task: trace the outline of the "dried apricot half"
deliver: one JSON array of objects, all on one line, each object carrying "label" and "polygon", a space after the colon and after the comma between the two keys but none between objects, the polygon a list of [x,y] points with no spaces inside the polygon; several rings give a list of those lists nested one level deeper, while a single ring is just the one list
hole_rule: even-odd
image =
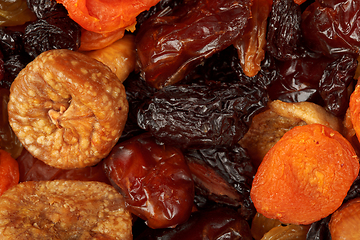
[{"label": "dried apricot half", "polygon": [[95,165],[108,154],[119,138],[126,122],[128,110],[125,89],[121,82],[111,70],[102,63],[82,53],[63,49],[59,50],[51,50],[43,53],[25,67],[19,74],[12,84],[10,91],[10,99],[8,104],[9,122],[13,130],[26,149],[35,157],[51,166],[64,169],[79,168]]},{"label": "dried apricot half", "polygon": [[7,190],[12,187],[18,184],[19,182],[19,178],[20,178],[18,162],[11,156],[11,154],[4,150],[0,149],[0,196]]},{"label": "dried apricot half", "polygon": [[132,220],[131,215],[125,208],[125,203],[121,194],[116,191],[113,187],[105,183],[90,181],[58,180],[52,181],[30,181],[21,183],[5,192],[0,198],[0,233],[1,239],[16,239],[20,240],[25,239],[122,239],[120,240],[132,239]]},{"label": "dried apricot half", "polygon": [[282,222],[286,223],[301,224],[309,224],[327,216],[335,211],[342,203],[351,185],[359,173],[359,160],[351,144],[338,132],[330,128],[320,124],[311,124],[309,125],[299,126],[295,127],[286,133],[269,151],[265,156],[259,167],[254,179],[251,191],[251,197],[258,212],[269,218],[278,219]]}]

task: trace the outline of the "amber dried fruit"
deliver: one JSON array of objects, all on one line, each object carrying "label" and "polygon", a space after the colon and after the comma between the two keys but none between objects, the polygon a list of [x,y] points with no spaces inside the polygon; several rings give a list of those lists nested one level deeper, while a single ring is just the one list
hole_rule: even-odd
[{"label": "amber dried fruit", "polygon": [[134,36],[130,34],[126,34],[124,37],[108,46],[104,48],[83,53],[103,63],[109,67],[117,76],[121,82],[125,81],[129,74],[134,70],[135,66],[135,58],[136,54],[135,49]]},{"label": "amber dried fruit", "polygon": [[131,215],[125,208],[124,198],[112,187],[104,183],[89,181],[56,180],[54,181],[32,181],[21,183],[10,189],[0,197],[0,234],[3,239],[100,239],[132,239],[131,229],[132,225]]},{"label": "amber dried fruit", "polygon": [[277,219],[273,219],[267,218],[263,215],[259,213],[256,213],[256,214],[252,220],[251,227],[251,231],[252,235],[255,240],[261,240],[265,233],[266,233],[275,227],[281,226],[281,222]]},{"label": "amber dried fruit", "polygon": [[35,157],[52,166],[65,169],[84,167],[94,165],[107,155],[116,143],[120,136],[127,118],[128,106],[124,87],[113,72],[102,63],[83,54],[63,49],[65,50],[53,50],[43,53],[23,69],[15,80],[10,90],[10,99],[8,107],[10,125],[27,150]]},{"label": "amber dried fruit", "polygon": [[359,233],[360,221],[359,217],[360,211],[360,198],[356,198],[347,202],[342,206],[333,214],[332,213],[331,219],[329,223],[329,227],[331,235],[332,240],[341,240],[339,239],[355,240],[360,238],[360,231]]},{"label": "amber dried fruit", "polygon": [[295,127],[286,133],[284,135],[267,154],[259,167],[254,179],[251,191],[251,197],[258,212],[269,218],[275,218],[285,223],[302,224],[309,224],[319,220],[334,212],[342,203],[349,189],[359,172],[359,161],[353,148],[349,142],[339,133],[321,124],[311,124],[309,125]]}]

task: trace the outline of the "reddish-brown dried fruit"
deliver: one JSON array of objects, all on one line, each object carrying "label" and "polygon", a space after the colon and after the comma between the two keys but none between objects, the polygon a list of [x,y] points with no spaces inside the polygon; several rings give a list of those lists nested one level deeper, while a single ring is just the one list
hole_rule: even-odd
[{"label": "reddish-brown dried fruit", "polygon": [[27,150],[35,157],[54,167],[66,169],[84,167],[94,165],[107,155],[115,144],[120,136],[127,118],[128,108],[124,86],[110,69],[100,62],[83,54],[67,50],[52,50],[42,54],[21,71],[11,87],[8,108],[10,125]]},{"label": "reddish-brown dried fruit", "polygon": [[0,231],[1,239],[16,239],[20,240],[25,239],[122,239],[120,240],[132,239],[132,224],[131,215],[125,208],[124,198],[112,187],[104,183],[89,181],[56,180],[54,181],[32,181],[21,183],[5,192],[0,198]]}]

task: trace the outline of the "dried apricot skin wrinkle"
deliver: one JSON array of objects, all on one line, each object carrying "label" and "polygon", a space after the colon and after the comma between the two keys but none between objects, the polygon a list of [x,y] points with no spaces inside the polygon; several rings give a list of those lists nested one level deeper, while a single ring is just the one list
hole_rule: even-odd
[{"label": "dried apricot skin wrinkle", "polygon": [[330,128],[320,124],[312,124],[296,127],[286,133],[270,150],[265,156],[256,173],[251,191],[251,197],[258,212],[269,218],[278,219],[284,223],[303,224],[309,224],[327,216],[335,211],[341,204],[352,184],[359,172],[359,161],[353,148],[349,142],[338,132]]},{"label": "dried apricot skin wrinkle", "polygon": [[112,71],[102,63],[81,53],[63,49],[61,50],[51,50],[43,53],[36,58],[22,70],[12,84],[10,91],[10,98],[8,106],[9,120],[11,126],[17,136],[27,150],[35,157],[54,167],[65,169],[78,168],[94,165],[107,155],[120,137],[127,118],[128,108],[124,86]]}]

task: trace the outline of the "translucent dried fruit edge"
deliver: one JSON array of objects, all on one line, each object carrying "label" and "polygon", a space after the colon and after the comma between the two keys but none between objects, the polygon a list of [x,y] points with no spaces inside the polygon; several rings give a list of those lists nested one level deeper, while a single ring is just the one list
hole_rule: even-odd
[{"label": "translucent dried fruit edge", "polygon": [[9,153],[4,150],[0,149],[0,196],[7,190],[13,186],[17,185],[19,181],[19,169],[17,161],[12,157],[10,153]]},{"label": "translucent dried fruit edge", "polygon": [[353,148],[349,142],[338,132],[321,124],[311,124],[296,127],[286,133],[265,156],[255,176],[251,192],[251,197],[258,212],[269,218],[278,219],[284,223],[305,224],[310,224],[327,216],[335,211],[342,203],[351,185],[357,176],[359,171],[359,161]]},{"label": "translucent dried fruit edge", "polygon": [[136,23],[136,16],[159,2],[159,0],[134,0],[110,1],[88,0],[57,0],[57,2],[63,4],[68,11],[71,18],[85,29],[91,31],[99,33],[108,33],[123,28],[125,28]]}]

